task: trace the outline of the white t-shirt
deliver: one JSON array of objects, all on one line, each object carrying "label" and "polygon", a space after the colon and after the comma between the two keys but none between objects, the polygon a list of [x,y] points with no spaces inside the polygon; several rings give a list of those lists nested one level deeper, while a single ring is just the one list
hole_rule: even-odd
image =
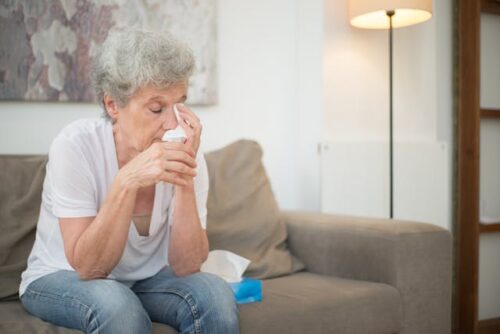
[{"label": "white t-shirt", "polygon": [[[118,171],[118,165],[111,121],[104,118],[98,119],[85,119],[74,122],[65,127],[51,145],[43,188],[41,206],[34,246],[29,256],[27,269],[23,271],[19,294],[23,294],[27,286],[36,279],[59,270],[73,270],[66,258],[58,217],[89,217],[96,216],[108,193]],[[174,187],[170,184],[161,182],[155,185],[155,195],[150,227],[149,236],[140,236],[133,222],[130,225],[127,242],[121,259],[108,277],[127,283],[153,276],[168,265],[168,255],[169,227],[172,223],[174,198]],[[197,165],[197,175],[194,180],[197,207],[202,227],[206,229],[206,204],[208,193],[208,174],[203,154],[199,153],[196,159]]]}]

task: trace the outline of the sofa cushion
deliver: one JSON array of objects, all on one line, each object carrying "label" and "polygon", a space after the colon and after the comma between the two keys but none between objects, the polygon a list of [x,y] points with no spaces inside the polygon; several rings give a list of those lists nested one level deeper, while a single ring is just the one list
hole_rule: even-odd
[{"label": "sofa cushion", "polygon": [[20,301],[12,301],[10,302],[0,302],[0,333],[10,334],[19,333],[23,333],[30,334],[28,333],[65,334],[71,334],[82,333],[81,331],[73,330],[53,325],[31,315],[25,310]]},{"label": "sofa cushion", "polygon": [[[343,279],[302,272],[291,275],[263,281],[264,298],[262,302],[240,305],[240,328],[242,334],[261,333],[338,333],[347,334],[394,333],[399,332],[402,327],[401,299],[398,290],[385,284]],[[68,334],[79,332],[54,326],[28,314],[19,302],[2,302],[0,306],[0,333],[25,333]],[[177,332],[169,326],[153,323],[153,334],[173,334]]]},{"label": "sofa cushion", "polygon": [[247,140],[240,140],[216,151],[205,154],[209,173],[210,187],[208,203],[207,231],[210,243],[210,249],[218,249],[229,250],[252,261],[244,275],[256,278],[269,278],[291,273],[303,268],[302,264],[290,254],[286,244],[287,234],[286,227],[281,216],[263,165],[261,161],[262,151],[260,147],[256,142]]},{"label": "sofa cushion", "polygon": [[327,276],[323,276],[307,272],[302,272],[291,275],[262,281],[264,300],[260,303],[240,305],[240,327],[243,333],[340,333],[344,334],[375,333],[398,333],[402,327],[402,306],[400,294],[394,287],[385,284],[345,279]]},{"label": "sofa cushion", "polygon": [[[0,333],[5,334],[17,334],[21,333],[26,334],[36,334],[40,333],[49,334],[82,334],[82,331],[56,326],[31,315],[27,312],[19,301],[12,301],[10,302],[0,302]],[[174,334],[178,333],[176,330],[169,326],[158,323],[153,323],[152,334]]]},{"label": "sofa cushion", "polygon": [[31,250],[35,236],[35,227],[37,223],[40,207],[42,186],[45,174],[46,156],[11,156],[5,155],[0,157],[0,262],[0,300],[11,299],[16,299],[22,271],[25,269],[27,258]]}]

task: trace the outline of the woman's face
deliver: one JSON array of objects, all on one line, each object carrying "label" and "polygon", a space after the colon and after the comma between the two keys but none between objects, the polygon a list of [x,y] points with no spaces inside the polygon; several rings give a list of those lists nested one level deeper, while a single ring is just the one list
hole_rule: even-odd
[{"label": "woman's face", "polygon": [[[108,112],[115,121],[114,127],[127,142],[130,145],[137,151],[143,151],[155,142],[160,141],[163,135],[167,130],[174,129],[178,124],[172,107],[177,103],[182,103],[186,100],[187,88],[187,82],[183,82],[166,88],[159,88],[152,86],[146,86],[139,89],[130,97],[127,105],[123,107],[119,107],[115,104],[110,108],[108,108]],[[109,112],[114,108],[116,112]]]}]

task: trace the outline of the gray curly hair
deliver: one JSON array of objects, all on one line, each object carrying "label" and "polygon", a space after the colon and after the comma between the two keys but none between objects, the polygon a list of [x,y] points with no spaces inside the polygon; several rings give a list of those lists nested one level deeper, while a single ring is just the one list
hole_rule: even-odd
[{"label": "gray curly hair", "polygon": [[103,98],[106,93],[121,106],[125,106],[131,96],[137,89],[151,84],[160,87],[168,87],[188,80],[195,67],[195,61],[192,51],[183,43],[177,40],[169,32],[158,32],[134,29],[134,30],[117,31],[109,34],[106,40],[97,51],[93,61],[91,78],[99,104],[104,108],[104,116],[109,117],[105,108]]}]

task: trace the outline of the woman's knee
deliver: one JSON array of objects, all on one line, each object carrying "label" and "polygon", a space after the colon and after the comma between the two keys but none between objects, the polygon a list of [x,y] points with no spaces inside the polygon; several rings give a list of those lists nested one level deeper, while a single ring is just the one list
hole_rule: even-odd
[{"label": "woman's knee", "polygon": [[26,309],[35,316],[57,325],[81,330],[90,333],[100,332],[105,333],[131,333],[148,332],[152,326],[148,315],[137,297],[130,289],[118,282],[110,280],[97,280],[81,281],[74,272],[66,271],[60,271],[41,278],[30,284],[21,299]]},{"label": "woman's knee", "polygon": [[121,333],[147,333],[151,331],[151,321],[148,315],[137,296],[129,289],[118,282],[109,280],[101,280],[93,290],[91,299],[94,302],[90,306],[86,316],[88,332]]},{"label": "woman's knee", "polygon": [[215,332],[234,333],[238,333],[239,323],[239,314],[233,291],[231,289],[228,283],[218,276],[207,273],[198,273],[196,278],[200,286],[193,292],[193,296],[196,300],[196,302],[207,323],[203,326],[210,332]]}]

